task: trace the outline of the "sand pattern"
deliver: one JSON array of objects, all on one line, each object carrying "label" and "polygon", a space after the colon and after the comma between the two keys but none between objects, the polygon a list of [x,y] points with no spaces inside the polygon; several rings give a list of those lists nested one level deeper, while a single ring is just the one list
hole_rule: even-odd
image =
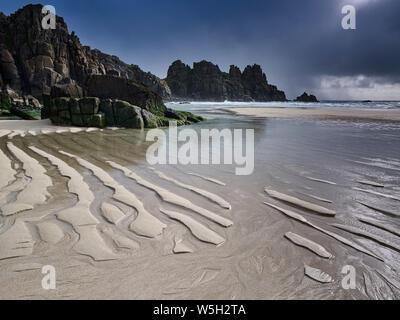
[{"label": "sand pattern", "polygon": [[47,190],[48,187],[52,186],[52,181],[50,177],[46,175],[46,171],[40,163],[20,149],[16,147],[10,142],[6,144],[10,151],[17,159],[23,163],[23,168],[25,171],[26,176],[30,177],[31,179],[30,183],[26,187],[26,188],[19,193],[15,202],[7,204],[1,208],[2,214],[5,216],[13,215],[23,211],[32,210],[37,205],[44,204],[50,195]]},{"label": "sand pattern", "polygon": [[90,211],[90,206],[94,199],[94,196],[88,185],[84,181],[82,175],[75,170],[60,159],[45,152],[35,147],[30,147],[31,150],[46,158],[54,165],[55,165],[62,175],[69,178],[68,185],[68,192],[75,194],[78,198],[78,202],[73,207],[62,210],[56,214],[58,218],[69,223],[74,227],[84,225],[94,225],[99,223],[98,219],[93,216]]},{"label": "sand pattern", "polygon": [[221,225],[225,227],[230,227],[233,223],[232,221],[226,218],[220,216],[208,210],[198,206],[191,202],[191,201],[171,192],[161,187],[157,186],[146,180],[142,178],[138,175],[130,170],[116,163],[111,161],[107,161],[113,168],[121,170],[128,177],[134,180],[139,184],[145,187],[154,191],[166,202],[180,206],[193,211]]},{"label": "sand pattern", "polygon": [[310,277],[310,278],[322,283],[330,283],[334,281],[332,277],[326,273],[316,268],[313,268],[309,266],[305,265],[305,267],[304,271],[307,276]]},{"label": "sand pattern", "polygon": [[157,170],[153,169],[152,169],[159,177],[163,179],[171,182],[181,187],[192,191],[203,196],[204,197],[214,202],[220,206],[225,209],[231,210],[231,206],[227,201],[223,199],[219,196],[215,194],[194,186],[189,185],[181,182],[175,179],[170,177],[163,173]]},{"label": "sand pattern", "polygon": [[384,223],[380,222],[367,218],[358,218],[358,220],[362,222],[376,227],[387,231],[391,233],[400,237],[400,228],[398,227],[393,227]]},{"label": "sand pattern", "polygon": [[355,234],[360,235],[373,240],[379,243],[398,251],[400,251],[400,244],[395,243],[388,240],[365,229],[363,229],[353,226],[341,224],[333,224],[331,225],[335,227]]},{"label": "sand pattern", "polygon": [[221,236],[204,225],[198,222],[194,219],[184,214],[178,212],[167,210],[161,208],[160,210],[169,217],[173,219],[177,220],[184,224],[192,233],[195,237],[202,241],[214,244],[219,245],[225,242],[225,239]]},{"label": "sand pattern", "polygon": [[206,176],[191,172],[187,172],[188,175],[190,175],[198,177],[205,180],[216,184],[222,186],[226,186],[226,183],[222,182],[221,181],[214,178],[208,177],[206,177]]},{"label": "sand pattern", "polygon": [[286,239],[287,238],[294,243],[300,246],[307,248],[321,257],[330,259],[334,256],[326,250],[323,246],[315,242],[292,232],[289,232],[285,234]]},{"label": "sand pattern", "polygon": [[125,219],[125,214],[117,207],[111,204],[104,202],[103,202],[101,206],[102,213],[104,218],[109,222],[113,224],[118,224],[124,217]]},{"label": "sand pattern", "polygon": [[54,245],[58,243],[62,240],[64,239],[65,235],[62,229],[56,224],[52,222],[42,222],[38,224],[37,225],[39,235],[42,240],[46,242]]},{"label": "sand pattern", "polygon": [[368,193],[379,196],[386,198],[395,200],[400,201],[400,197],[387,194],[385,194],[371,190],[364,189],[356,187],[353,187],[353,191],[354,190],[362,192]]},{"label": "sand pattern", "polygon": [[[0,266],[5,277],[0,280],[0,294],[5,297],[42,297],[40,285],[41,269],[44,264],[54,264],[62,276],[57,283],[59,297],[89,298],[94,297],[127,298],[226,298],[230,299],[245,298],[356,298],[391,299],[400,297],[400,285],[397,279],[396,258],[400,251],[396,206],[398,186],[396,176],[387,177],[381,169],[393,169],[395,174],[400,168],[400,158],[366,159],[368,171],[352,164],[347,181],[331,167],[320,171],[315,167],[275,164],[265,177],[255,175],[249,185],[230,176],[227,170],[220,175],[213,169],[189,168],[199,173],[189,172],[187,168],[162,172],[155,169],[149,180],[136,173],[146,166],[140,153],[145,149],[129,131],[93,130],[89,128],[51,127],[39,120],[20,129],[17,123],[8,130],[0,122],[0,207],[21,206],[20,198],[29,187],[38,194],[46,193],[45,198],[35,197],[35,203],[10,215],[0,215]],[[355,264],[361,276],[361,283],[357,277],[357,290],[342,291],[340,269],[346,263]],[[266,210],[262,201],[266,194],[275,199]],[[358,184],[364,185],[366,189],[352,191]],[[180,187],[186,193],[186,199],[179,194]],[[312,173],[321,178],[304,177]],[[125,167],[117,163],[121,160],[127,163]],[[138,188],[134,194],[128,187]],[[346,157],[357,158],[349,152]],[[271,186],[263,193],[265,184]],[[276,210],[290,219],[282,218]],[[288,195],[299,194],[300,199]],[[332,227],[341,229],[334,233]],[[336,182],[325,180],[333,177]],[[40,182],[44,178],[47,186]],[[223,176],[227,183],[221,182]]]},{"label": "sand pattern", "polygon": [[33,251],[34,242],[31,234],[26,225],[23,221],[17,219],[12,227],[2,234],[0,234],[0,260],[31,255]]},{"label": "sand pattern", "polygon": [[316,225],[310,222],[304,217],[301,215],[289,210],[284,209],[267,202],[263,203],[271,207],[292,218],[310,226],[311,227],[316,229],[349,246],[352,247],[357,250],[364,253],[376,258],[377,259],[382,261],[384,260],[370,251],[354,242],[343,237],[335,233],[331,232]]},{"label": "sand pattern", "polygon": [[92,171],[94,175],[106,185],[114,190],[113,198],[134,208],[137,210],[138,214],[136,218],[130,226],[130,229],[137,234],[148,237],[155,237],[161,234],[166,225],[152,215],[145,209],[143,204],[135,195],[120,184],[102,169],[81,158],[63,151],[59,152],[63,154],[76,159],[80,165]]},{"label": "sand pattern", "polygon": [[387,215],[396,217],[400,217],[400,212],[395,212],[387,209],[379,208],[374,205],[369,204],[359,201],[357,202],[364,206],[371,209],[376,211]]},{"label": "sand pattern", "polygon": [[0,150],[0,190],[9,185],[9,183],[15,180],[16,171],[12,168],[12,164],[11,160],[7,157],[1,149]]},{"label": "sand pattern", "polygon": [[326,208],[297,198],[278,192],[277,191],[265,188],[266,189],[264,189],[267,194],[272,197],[292,204],[324,215],[335,216],[336,214],[337,213],[333,211]]}]

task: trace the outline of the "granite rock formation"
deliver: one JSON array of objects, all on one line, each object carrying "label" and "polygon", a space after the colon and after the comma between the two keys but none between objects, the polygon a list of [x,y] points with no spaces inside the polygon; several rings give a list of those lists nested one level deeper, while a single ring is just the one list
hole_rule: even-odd
[{"label": "granite rock formation", "polygon": [[14,114],[25,119],[33,119],[50,117],[54,123],[70,125],[102,127],[108,125],[133,128],[154,127],[168,125],[168,114],[173,113],[179,124],[191,123],[202,118],[168,110],[164,104],[162,98],[170,99],[171,93],[166,81],[143,71],[138,66],[125,64],[117,57],[108,55],[83,45],[73,31],[69,33],[67,26],[62,17],[56,16],[56,29],[43,30],[41,23],[43,18],[42,5],[28,5],[8,16],[0,13],[0,115]]},{"label": "granite rock formation", "polygon": [[176,60],[169,68],[166,80],[171,90],[173,98],[177,99],[207,101],[286,101],[286,97],[284,92],[277,89],[277,87],[269,84],[265,75],[259,65],[247,66],[242,73],[238,67],[232,65],[228,73],[221,71],[217,65],[207,61],[203,61],[193,64],[193,68],[184,64],[181,60]]},{"label": "granite rock formation", "polygon": [[107,75],[117,76],[128,79],[132,79],[141,82],[151,90],[159,95],[165,99],[171,99],[171,91],[166,81],[161,79],[154,75],[149,72],[144,72],[139,66],[131,64],[130,65],[125,63],[115,56],[108,55],[96,49],[91,52],[96,55],[100,62],[104,65]]},{"label": "granite rock formation", "polygon": [[178,125],[190,124],[204,120],[203,118],[193,115],[188,112],[176,111],[168,109],[161,115],[156,115],[143,108],[133,105],[126,101],[115,99],[100,99],[96,97],[72,98],[61,97],[48,100],[44,109],[48,110],[50,119],[54,124],[84,127],[97,127],[101,128],[108,127],[119,127],[139,129],[148,128],[154,128],[168,126],[169,121],[177,121]]},{"label": "granite rock formation", "polygon": [[40,24],[43,17],[41,5],[28,5],[9,16],[0,13],[0,81],[1,89],[11,89],[22,98],[26,95],[31,95],[42,102],[43,95],[50,95],[54,97],[68,97],[79,98],[86,95],[86,85],[88,78],[94,75],[113,75],[116,83],[119,78],[136,80],[144,84],[145,92],[149,90],[146,86],[163,97],[169,98],[169,89],[166,82],[149,73],[145,73],[137,66],[126,64],[115,57],[104,54],[87,46],[83,46],[73,31],[69,33],[67,26],[62,17],[56,16],[56,29],[44,30]]},{"label": "granite rock formation", "polygon": [[310,94],[310,96],[308,93],[304,92],[301,96],[297,97],[295,101],[298,102],[319,102],[315,95]]}]

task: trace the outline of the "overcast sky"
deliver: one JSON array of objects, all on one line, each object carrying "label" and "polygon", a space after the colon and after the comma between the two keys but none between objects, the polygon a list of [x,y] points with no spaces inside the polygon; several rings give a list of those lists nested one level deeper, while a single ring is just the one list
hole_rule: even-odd
[{"label": "overcast sky", "polygon": [[[270,83],[274,84],[287,93],[288,98],[293,98],[305,91],[316,94],[319,99],[400,100],[400,0],[246,0],[242,1],[228,0],[146,0],[111,0],[51,0],[41,3],[55,6],[57,14],[65,18],[70,31],[74,30],[84,44],[118,56],[125,62],[136,64],[160,77],[165,78],[169,65],[178,58],[188,64],[205,59],[218,64],[223,71],[228,71],[231,63],[243,69],[247,64],[259,63],[262,67]],[[357,14],[356,30],[344,30],[341,25],[343,16],[341,12],[343,5],[355,5]],[[8,15],[31,1],[1,0],[0,10]]]}]

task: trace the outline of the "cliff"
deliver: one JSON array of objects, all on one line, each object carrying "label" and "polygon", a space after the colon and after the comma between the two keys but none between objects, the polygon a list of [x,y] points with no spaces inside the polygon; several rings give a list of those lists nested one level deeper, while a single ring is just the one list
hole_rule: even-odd
[{"label": "cliff", "polygon": [[42,5],[28,5],[8,16],[0,13],[0,88],[4,90],[12,90],[21,97],[30,96],[42,101],[42,95],[81,97],[85,95],[87,79],[94,75],[101,76],[105,75],[134,80],[145,85],[144,90],[151,90],[163,98],[169,98],[170,92],[166,82],[151,74],[143,71],[137,66],[126,64],[114,56],[110,56],[87,46],[83,46],[73,31],[69,33],[67,25],[61,17],[56,16],[56,30],[44,30],[41,25],[42,17]]},{"label": "cliff", "polygon": [[286,97],[284,92],[277,89],[277,87],[269,84],[265,75],[259,65],[247,66],[242,73],[238,67],[232,65],[228,73],[221,71],[217,65],[207,61],[203,61],[193,64],[193,68],[185,64],[181,61],[177,60],[169,67],[166,81],[171,89],[172,97],[176,99],[207,101],[286,101]]}]

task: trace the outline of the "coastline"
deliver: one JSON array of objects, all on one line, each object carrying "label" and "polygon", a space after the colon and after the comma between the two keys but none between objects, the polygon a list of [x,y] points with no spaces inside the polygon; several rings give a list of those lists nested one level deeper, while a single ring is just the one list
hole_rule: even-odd
[{"label": "coastline", "polygon": [[301,118],[321,120],[342,120],[365,121],[399,122],[400,122],[400,110],[386,109],[346,109],[324,108],[294,108],[272,107],[250,107],[248,108],[222,108],[220,109],[232,114],[244,116],[249,116],[267,118]]}]

